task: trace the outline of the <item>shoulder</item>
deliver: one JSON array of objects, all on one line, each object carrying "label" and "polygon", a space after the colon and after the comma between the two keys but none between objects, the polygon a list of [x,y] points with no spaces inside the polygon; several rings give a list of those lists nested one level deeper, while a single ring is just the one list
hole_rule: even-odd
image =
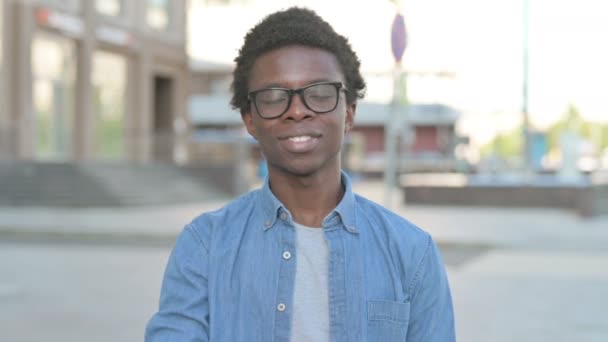
[{"label": "shoulder", "polygon": [[355,194],[357,226],[375,235],[382,235],[392,240],[406,244],[412,247],[417,247],[425,249],[431,242],[431,236],[425,231],[405,218],[381,205],[370,200],[362,196]]},{"label": "shoulder", "polygon": [[188,231],[204,244],[212,238],[216,231],[224,227],[228,227],[235,226],[240,221],[246,218],[251,211],[254,210],[259,190],[253,190],[234,199],[222,207],[216,210],[203,213],[196,217],[185,227],[185,231]]},{"label": "shoulder", "polygon": [[211,223],[219,223],[226,220],[230,220],[241,213],[245,210],[251,210],[255,203],[259,190],[253,190],[238,197],[232,200],[219,209],[203,213],[193,219],[190,225],[196,229],[207,225]]}]

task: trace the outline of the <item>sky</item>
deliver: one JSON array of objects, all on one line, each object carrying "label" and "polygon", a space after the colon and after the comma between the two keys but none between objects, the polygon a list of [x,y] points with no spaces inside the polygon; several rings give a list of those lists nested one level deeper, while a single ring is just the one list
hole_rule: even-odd
[{"label": "sky", "polygon": [[[479,144],[487,142],[497,133],[511,130],[521,123],[523,64],[523,16],[524,0],[401,0],[401,11],[405,18],[408,35],[407,47],[401,66],[410,73],[408,96],[413,101],[439,101],[452,105],[464,113],[458,128]],[[608,103],[606,93],[608,77],[608,44],[604,36],[608,31],[608,0],[528,0],[529,26],[529,110],[532,129],[543,130],[561,118],[569,104],[575,104],[585,119],[608,123]],[[390,43],[390,27],[396,11],[395,5],[387,0],[307,0],[293,1],[249,0],[239,7],[195,7],[190,12],[189,50],[192,58],[230,64],[236,55],[246,31],[268,13],[294,5],[306,6],[315,10],[340,33],[346,36],[361,59],[363,72],[368,82],[368,100],[383,102],[390,100],[393,84],[389,77],[394,66]],[[448,72],[452,78],[437,76],[437,72]]]}]

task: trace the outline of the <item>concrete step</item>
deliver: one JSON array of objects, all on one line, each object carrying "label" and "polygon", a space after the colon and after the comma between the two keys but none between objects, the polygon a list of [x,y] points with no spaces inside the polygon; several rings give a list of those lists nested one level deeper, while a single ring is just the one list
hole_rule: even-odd
[{"label": "concrete step", "polygon": [[231,190],[221,185],[230,184],[225,178],[214,183],[214,177],[231,177],[231,173],[225,170],[221,172],[200,166],[180,167],[172,164],[156,163],[142,164],[122,163],[48,163],[16,161],[12,162],[2,161],[0,165],[0,205],[17,206],[85,207],[106,206],[131,206],[196,202],[227,197]]}]

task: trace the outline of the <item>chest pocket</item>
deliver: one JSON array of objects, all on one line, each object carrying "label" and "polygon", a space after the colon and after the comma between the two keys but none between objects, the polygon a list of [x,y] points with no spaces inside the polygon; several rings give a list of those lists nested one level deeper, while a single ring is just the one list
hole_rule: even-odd
[{"label": "chest pocket", "polygon": [[393,341],[406,342],[406,338],[410,311],[410,303],[406,303],[382,300],[373,300],[368,302],[368,317],[367,342],[384,342]]}]

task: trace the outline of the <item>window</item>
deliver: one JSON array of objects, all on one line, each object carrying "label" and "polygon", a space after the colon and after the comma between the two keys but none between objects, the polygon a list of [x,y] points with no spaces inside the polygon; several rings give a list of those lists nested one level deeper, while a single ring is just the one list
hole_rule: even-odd
[{"label": "window", "polygon": [[8,137],[9,128],[8,119],[6,118],[7,112],[5,102],[5,89],[3,65],[3,25],[4,21],[3,14],[4,1],[0,1],[0,158],[1,158],[5,148],[9,145]]},{"label": "window", "polygon": [[171,0],[147,0],[146,22],[153,29],[166,31],[170,28],[171,8]]},{"label": "window", "polygon": [[95,8],[98,13],[107,16],[114,17],[122,15],[123,11],[123,1],[119,0],[95,0]]},{"label": "window", "polygon": [[55,9],[57,9],[71,13],[79,13],[81,9],[81,0],[43,0],[39,2],[43,5],[47,5]]},{"label": "window", "polygon": [[74,42],[68,39],[38,31],[32,43],[33,103],[36,117],[35,121],[36,129],[36,158],[46,160],[65,160],[71,158],[73,128],[75,79],[76,67],[76,50]]},{"label": "window", "polygon": [[248,2],[248,0],[192,0],[192,5],[197,6],[219,5],[228,5],[239,4],[243,4]]},{"label": "window", "polygon": [[2,73],[3,67],[2,69],[3,61],[3,27],[4,23],[3,12],[4,2],[0,0],[0,75],[2,75]]},{"label": "window", "polygon": [[120,159],[124,157],[124,146],[125,136],[124,129],[126,88],[127,62],[125,57],[118,54],[102,51],[98,51],[94,53],[93,62],[93,72],[92,76],[93,88],[93,109],[95,116],[95,156],[99,159]]}]

